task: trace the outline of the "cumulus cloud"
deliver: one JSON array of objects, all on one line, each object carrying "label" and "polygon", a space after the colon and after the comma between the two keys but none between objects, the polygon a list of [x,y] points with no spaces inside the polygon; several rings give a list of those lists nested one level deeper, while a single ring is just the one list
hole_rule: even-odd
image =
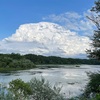
[{"label": "cumulus cloud", "polygon": [[78,32],[79,34],[84,35],[91,35],[93,32],[94,25],[91,21],[86,18],[87,15],[90,15],[90,11],[88,10],[89,11],[85,12],[81,15],[75,12],[68,12],[61,14],[57,15],[53,14],[43,18],[43,20],[47,21],[51,21],[55,23],[57,23],[63,26],[72,31]]},{"label": "cumulus cloud", "polygon": [[[20,26],[13,35],[9,37],[4,39],[0,42],[0,53],[10,53],[12,52],[24,54],[30,53],[42,55],[53,56],[71,57],[79,57],[79,55],[83,56],[85,54],[85,50],[89,48],[89,42],[90,42],[89,38],[85,36],[81,36],[76,33],[69,30],[67,30],[63,27],[59,25],[54,23],[45,22],[42,22],[38,23],[34,23],[24,24]],[[82,17],[77,15],[76,18]]]}]

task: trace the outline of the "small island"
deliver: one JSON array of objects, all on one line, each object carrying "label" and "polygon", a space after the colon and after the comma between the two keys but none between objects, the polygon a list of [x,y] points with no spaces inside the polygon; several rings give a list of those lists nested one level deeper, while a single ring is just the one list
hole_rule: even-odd
[{"label": "small island", "polygon": [[81,67],[78,65],[76,65],[76,67]]}]

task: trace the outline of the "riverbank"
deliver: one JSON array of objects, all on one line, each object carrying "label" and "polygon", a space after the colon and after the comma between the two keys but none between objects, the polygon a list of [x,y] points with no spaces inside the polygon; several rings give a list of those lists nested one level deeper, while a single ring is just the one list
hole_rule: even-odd
[{"label": "riverbank", "polygon": [[0,73],[9,73],[15,71],[23,70],[27,70],[31,68],[0,68]]}]

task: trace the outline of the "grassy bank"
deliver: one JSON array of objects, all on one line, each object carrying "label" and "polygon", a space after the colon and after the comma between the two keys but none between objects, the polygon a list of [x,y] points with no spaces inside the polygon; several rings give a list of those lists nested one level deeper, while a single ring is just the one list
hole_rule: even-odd
[{"label": "grassy bank", "polygon": [[27,70],[31,68],[0,68],[0,73],[9,73],[15,71],[23,70]]}]

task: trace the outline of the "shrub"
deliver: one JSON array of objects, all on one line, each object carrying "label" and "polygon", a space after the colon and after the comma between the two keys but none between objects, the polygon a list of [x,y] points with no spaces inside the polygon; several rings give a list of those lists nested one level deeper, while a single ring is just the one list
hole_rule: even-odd
[{"label": "shrub", "polygon": [[53,89],[50,85],[49,82],[44,80],[44,78],[43,78],[40,80],[39,80],[35,78],[33,79],[29,82],[29,83],[33,93],[32,96],[33,100],[66,100],[64,98],[60,93],[61,88],[59,87],[54,86]]},{"label": "shrub", "polygon": [[84,95],[87,97],[93,97],[97,95],[98,94],[100,94],[100,72],[92,73],[91,71],[89,74],[88,72],[89,80],[89,81],[85,88]]},{"label": "shrub", "polygon": [[5,89],[1,87],[0,90],[3,90],[1,91],[3,92],[0,91],[0,100],[66,100],[60,93],[61,88],[55,86],[52,88],[49,83],[49,82],[44,80],[44,78],[43,78],[40,80],[39,80],[35,78],[34,78],[32,79],[31,80],[31,81],[27,83],[23,81],[20,79],[12,80],[9,84],[9,88],[5,88]]},{"label": "shrub", "polygon": [[24,100],[28,98],[30,94],[31,96],[32,92],[30,87],[29,84],[26,83],[20,79],[15,79],[17,80],[12,80],[9,84],[9,89],[12,94],[13,94],[13,98],[15,98],[17,100]]}]

